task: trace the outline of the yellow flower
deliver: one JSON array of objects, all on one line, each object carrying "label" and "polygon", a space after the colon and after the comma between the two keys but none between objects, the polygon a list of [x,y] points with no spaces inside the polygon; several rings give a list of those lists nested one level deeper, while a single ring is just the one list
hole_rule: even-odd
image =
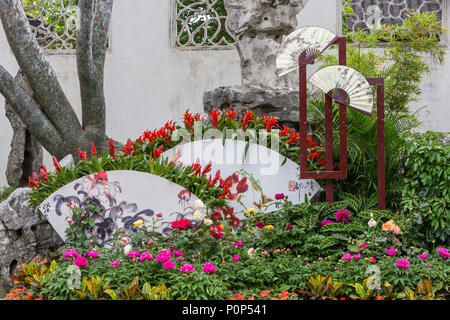
[{"label": "yellow flower", "polygon": [[143,220],[141,219],[139,220],[134,222],[133,225],[137,227],[141,227],[143,224]]},{"label": "yellow flower", "polygon": [[275,227],[272,225],[268,225],[264,227],[267,229],[272,229]]},{"label": "yellow flower", "polygon": [[248,208],[246,212],[246,215],[249,216],[255,213],[256,213],[256,209],[254,208]]}]

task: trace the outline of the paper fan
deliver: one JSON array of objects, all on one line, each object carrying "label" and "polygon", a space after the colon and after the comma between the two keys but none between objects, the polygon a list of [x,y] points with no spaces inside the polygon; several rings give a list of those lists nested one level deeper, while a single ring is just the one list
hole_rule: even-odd
[{"label": "paper fan", "polygon": [[278,51],[276,63],[277,71],[280,77],[298,69],[300,61],[300,66],[304,66],[312,62],[338,38],[337,35],[326,29],[321,27],[302,27],[289,34],[282,42]]},{"label": "paper fan", "polygon": [[346,105],[364,113],[370,114],[372,111],[374,99],[372,90],[368,82],[364,76],[354,69],[344,66],[329,66],[318,71],[310,77],[309,81],[325,93],[330,94],[335,101],[344,105]]}]

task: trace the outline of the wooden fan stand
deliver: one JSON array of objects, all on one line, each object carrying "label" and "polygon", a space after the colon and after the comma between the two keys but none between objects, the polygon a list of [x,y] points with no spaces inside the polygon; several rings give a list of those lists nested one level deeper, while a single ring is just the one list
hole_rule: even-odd
[{"label": "wooden fan stand", "polygon": [[[307,66],[301,63],[299,57],[299,108],[300,120],[299,124],[300,140],[300,175],[301,179],[322,179],[326,180],[326,201],[331,203],[334,202],[334,179],[347,179],[348,175],[347,140],[347,105],[339,103],[339,126],[340,148],[339,170],[335,170],[333,158],[333,130],[332,117],[333,100],[330,94],[325,94],[325,171],[308,171],[307,162],[307,132],[308,128],[307,115]],[[377,86],[377,108],[378,122],[377,124],[378,138],[378,209],[383,211],[386,207],[385,202],[385,150],[384,98],[384,78],[371,78],[366,80],[370,83],[368,84]],[[338,37],[330,45],[338,45],[339,61],[339,65],[347,66],[346,55],[346,37]]]}]

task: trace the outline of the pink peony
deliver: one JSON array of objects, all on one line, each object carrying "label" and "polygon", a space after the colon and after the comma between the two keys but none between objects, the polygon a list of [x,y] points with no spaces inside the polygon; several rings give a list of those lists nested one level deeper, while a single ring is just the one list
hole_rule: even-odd
[{"label": "pink peony", "polygon": [[239,261],[240,259],[240,257],[238,256],[233,256],[233,261]]},{"label": "pink peony", "polygon": [[359,247],[361,248],[365,248],[369,245],[366,243],[361,244]]},{"label": "pink peony", "polygon": [[158,255],[156,258],[157,261],[160,262],[164,262],[170,259],[171,257],[171,252],[172,254],[171,250],[165,250],[159,254]]},{"label": "pink peony", "polygon": [[116,268],[117,267],[121,264],[120,263],[119,261],[111,261],[110,264],[111,266]]},{"label": "pink peony", "polygon": [[397,267],[402,268],[409,268],[410,266],[409,261],[406,259],[399,259],[396,264]]},{"label": "pink peony", "polygon": [[64,254],[64,258],[67,260],[72,260],[70,259],[75,258],[79,257],[79,255],[76,251],[75,249],[68,249]]},{"label": "pink peony", "polygon": [[342,257],[343,260],[351,260],[352,259],[352,255],[348,253],[345,253]]},{"label": "pink peony", "polygon": [[282,193],[279,194],[276,194],[275,197],[276,200],[280,200],[288,197]]},{"label": "pink peony", "polygon": [[165,262],[164,262],[162,266],[165,269],[171,269],[175,267],[176,265],[175,263],[170,260],[169,260]]},{"label": "pink peony", "polygon": [[448,249],[444,248],[439,248],[437,251],[437,253],[441,255],[445,258],[449,258],[450,256],[450,252],[449,254]]},{"label": "pink peony", "polygon": [[419,254],[419,258],[423,260],[427,259],[428,258],[428,254],[424,253],[423,254]]},{"label": "pink peony", "polygon": [[396,252],[396,249],[394,248],[389,248],[391,249],[387,249],[386,252],[389,256],[394,256]]},{"label": "pink peony", "polygon": [[87,251],[87,256],[91,257],[92,258],[98,258],[99,256],[99,254],[95,251],[89,251],[88,253]]},{"label": "pink peony", "polygon": [[215,266],[210,262],[206,262],[203,267],[203,269],[202,267],[203,272],[213,274],[217,273],[216,272]]},{"label": "pink peony", "polygon": [[180,270],[180,272],[185,273],[192,273],[195,269],[195,267],[191,264],[183,264],[183,265]]},{"label": "pink peony", "polygon": [[328,224],[333,224],[334,222],[330,220],[323,220],[321,223],[321,227],[322,227]]},{"label": "pink peony", "polygon": [[293,229],[293,225],[289,224],[286,228],[288,230],[292,230]]},{"label": "pink peony", "polygon": [[140,256],[140,252],[136,251],[131,251],[126,255],[129,257],[138,257]]},{"label": "pink peony", "polygon": [[340,210],[336,212],[336,221],[338,222],[347,223],[349,219],[350,212],[346,210]]},{"label": "pink peony", "polygon": [[357,260],[358,258],[359,260],[361,258],[361,254],[358,253],[358,254],[353,255],[352,258]]},{"label": "pink peony", "polygon": [[236,241],[234,245],[235,247],[239,247],[243,246],[243,242],[241,241]]},{"label": "pink peony", "polygon": [[182,261],[186,259],[185,258],[181,256],[180,257],[179,255],[178,260]]},{"label": "pink peony", "polygon": [[152,261],[153,260],[153,256],[149,253],[147,252],[143,252],[138,260],[142,262],[148,260],[148,261]]},{"label": "pink peony", "polygon": [[264,224],[264,223],[260,221],[256,223],[256,227],[260,228],[258,229],[263,229],[265,225]]},{"label": "pink peony", "polygon": [[132,240],[128,237],[123,237],[122,239],[121,237],[121,242],[122,246],[125,246]]},{"label": "pink peony", "polygon": [[175,255],[182,256],[184,253],[180,250],[174,250],[173,253]]},{"label": "pink peony", "polygon": [[76,258],[74,262],[74,265],[78,267],[79,268],[80,268],[84,267],[88,265],[88,263],[87,259],[81,256],[80,256]]}]

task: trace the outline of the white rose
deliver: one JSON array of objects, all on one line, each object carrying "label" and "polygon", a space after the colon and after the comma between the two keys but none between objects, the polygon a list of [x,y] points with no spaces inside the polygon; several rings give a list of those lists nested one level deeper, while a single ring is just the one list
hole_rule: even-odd
[{"label": "white rose", "polygon": [[371,228],[376,226],[377,224],[377,222],[373,219],[371,218],[368,223],[368,226],[371,227]]},{"label": "white rose", "polygon": [[195,211],[194,214],[194,220],[196,221],[200,221],[202,216],[202,213],[199,211]]},{"label": "white rose", "polygon": [[126,256],[130,251],[131,251],[132,247],[129,243],[128,246],[127,244],[124,248],[124,252]]},{"label": "white rose", "polygon": [[196,210],[201,210],[205,209],[205,205],[202,201],[202,200],[199,199],[195,201],[194,204]]},{"label": "white rose", "polygon": [[204,219],[203,222],[205,225],[209,226],[213,224],[213,221],[210,219]]}]

